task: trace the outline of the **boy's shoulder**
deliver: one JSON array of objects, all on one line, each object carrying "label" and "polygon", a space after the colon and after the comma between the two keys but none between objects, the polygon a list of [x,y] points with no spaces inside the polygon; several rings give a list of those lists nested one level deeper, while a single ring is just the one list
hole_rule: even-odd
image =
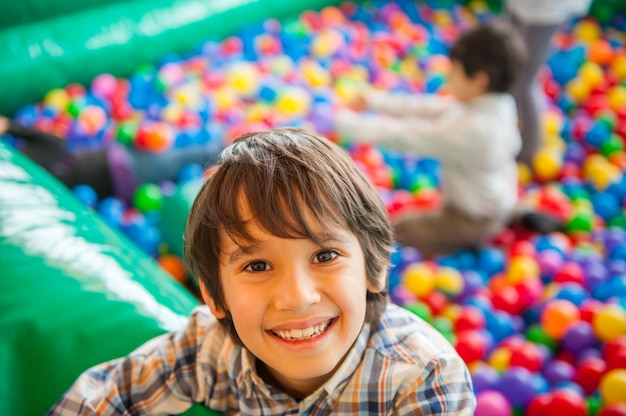
[{"label": "boy's shoulder", "polygon": [[377,353],[395,361],[423,366],[440,356],[450,354],[457,355],[456,351],[447,339],[428,323],[413,313],[395,304],[389,304],[381,317],[380,324],[370,334],[369,346],[375,349]]}]

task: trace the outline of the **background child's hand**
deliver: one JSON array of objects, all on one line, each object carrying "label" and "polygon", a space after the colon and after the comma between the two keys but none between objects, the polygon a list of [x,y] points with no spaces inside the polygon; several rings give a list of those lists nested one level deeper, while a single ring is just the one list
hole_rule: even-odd
[{"label": "background child's hand", "polygon": [[9,127],[9,120],[5,117],[0,115],[0,136],[5,134]]},{"label": "background child's hand", "polygon": [[365,98],[362,94],[358,94],[352,99],[347,102],[346,106],[351,110],[356,112],[360,112],[364,111],[368,108],[368,104],[366,99]]}]

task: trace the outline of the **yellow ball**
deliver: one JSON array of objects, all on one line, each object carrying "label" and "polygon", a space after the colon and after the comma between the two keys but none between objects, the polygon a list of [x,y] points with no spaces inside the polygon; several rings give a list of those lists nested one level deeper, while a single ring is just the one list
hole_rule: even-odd
[{"label": "yellow ball", "polygon": [[540,268],[538,263],[534,257],[519,255],[512,258],[505,276],[506,282],[512,285],[525,281],[532,280],[536,280],[540,278]]},{"label": "yellow ball", "polygon": [[583,41],[590,43],[600,38],[602,34],[602,31],[598,24],[594,21],[585,19],[577,23],[574,27],[573,32],[577,38]]},{"label": "yellow ball", "polygon": [[544,114],[543,119],[544,133],[545,131],[546,136],[554,136],[560,134],[563,126],[563,119],[561,115],[554,111],[549,111]]},{"label": "yellow ball", "polygon": [[260,86],[260,75],[258,69],[252,64],[244,62],[238,62],[227,69],[225,78],[226,82],[236,93],[242,97],[247,98],[253,97],[259,90]]},{"label": "yellow ball", "polygon": [[297,87],[289,87],[280,94],[276,103],[276,107],[279,113],[289,117],[297,117],[306,114],[309,109],[311,98],[309,94],[304,89]]},{"label": "yellow ball", "polygon": [[592,325],[597,338],[601,341],[606,342],[612,341],[622,335],[626,334],[626,311],[621,306],[614,304],[605,304],[594,316]]},{"label": "yellow ball", "polygon": [[529,184],[532,180],[532,173],[530,168],[527,164],[519,162],[518,163],[517,165],[518,169],[518,179],[521,185],[525,185]]},{"label": "yellow ball", "polygon": [[70,103],[71,98],[66,90],[58,88],[60,89],[54,89],[50,91],[44,96],[43,103],[59,111],[64,111]]},{"label": "yellow ball", "polygon": [[580,77],[576,77],[569,81],[565,86],[566,91],[574,101],[580,103],[587,99],[590,93],[591,89],[589,84],[584,80]]},{"label": "yellow ball", "polygon": [[615,111],[617,111],[626,106],[626,88],[620,85],[616,85],[609,90],[607,94],[609,102],[610,107]]},{"label": "yellow ball", "polygon": [[598,86],[603,82],[604,78],[604,72],[601,66],[593,61],[587,61],[582,64],[579,70],[579,75],[582,80],[592,89]]},{"label": "yellow ball", "polygon": [[498,371],[503,372],[508,368],[510,364],[511,354],[511,350],[508,348],[501,347],[494,350],[490,355],[487,362],[490,366]]},{"label": "yellow ball", "polygon": [[404,272],[404,283],[407,289],[413,293],[419,298],[423,298],[430,294],[436,286],[436,278],[434,270],[429,266],[422,263],[412,263],[407,266]]},{"label": "yellow ball", "polygon": [[536,178],[540,181],[548,181],[556,179],[562,169],[563,159],[561,154],[553,149],[548,149],[544,148],[539,150],[533,159],[532,165]]},{"label": "yellow ball", "polygon": [[622,403],[626,403],[626,369],[623,369],[613,369],[605,374],[600,381],[599,386],[599,391],[603,401],[607,405]]},{"label": "yellow ball", "polygon": [[332,78],[329,72],[318,63],[314,61],[306,61],[302,66],[302,72],[304,76],[308,81],[310,85],[315,87],[322,86],[327,86],[331,84]]},{"label": "yellow ball", "polygon": [[610,65],[611,70],[612,70],[616,77],[620,80],[626,79],[626,55],[616,55],[613,59]]},{"label": "yellow ball", "polygon": [[463,278],[460,272],[456,269],[449,267],[440,267],[438,272],[436,276],[436,284],[437,288],[446,294],[452,296],[458,295],[462,291],[464,287],[464,283]]}]

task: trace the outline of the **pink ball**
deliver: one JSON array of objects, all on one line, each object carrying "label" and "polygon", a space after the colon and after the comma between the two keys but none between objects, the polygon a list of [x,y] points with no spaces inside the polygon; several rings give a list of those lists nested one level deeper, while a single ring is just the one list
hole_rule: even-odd
[{"label": "pink ball", "polygon": [[493,390],[485,390],[477,395],[477,404],[474,415],[477,416],[507,416],[512,415],[512,406],[504,396],[500,392]]},{"label": "pink ball", "polygon": [[99,75],[95,77],[91,84],[91,89],[94,96],[105,99],[110,99],[115,93],[118,87],[118,81],[113,75],[104,73]]}]

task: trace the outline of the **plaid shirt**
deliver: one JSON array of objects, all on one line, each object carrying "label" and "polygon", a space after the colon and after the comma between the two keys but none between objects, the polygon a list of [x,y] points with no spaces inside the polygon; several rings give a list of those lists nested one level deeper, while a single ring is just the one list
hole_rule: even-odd
[{"label": "plaid shirt", "polygon": [[432,327],[411,313],[395,305],[389,305],[382,317],[379,327],[373,332],[365,325],[343,363],[326,383],[300,402],[264,382],[255,369],[255,358],[245,349],[233,343],[226,331],[204,306],[196,308],[184,330],[163,335],[148,342],[127,356],[93,367],[82,374],[71,388],[50,411],[48,415],[104,415],[173,414],[185,412],[195,401],[224,414],[261,415],[319,415],[340,414],[363,415],[474,415],[475,401],[470,376],[466,366],[450,344]]}]

